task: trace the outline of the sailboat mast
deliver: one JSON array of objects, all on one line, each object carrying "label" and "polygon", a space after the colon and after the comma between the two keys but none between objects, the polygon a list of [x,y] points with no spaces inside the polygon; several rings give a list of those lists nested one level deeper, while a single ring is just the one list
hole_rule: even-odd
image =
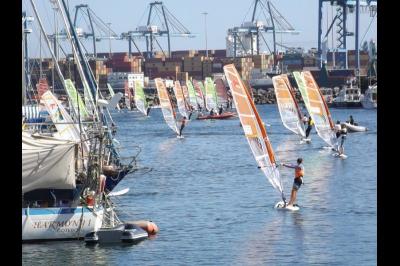
[{"label": "sailboat mast", "polygon": [[[25,55],[24,51],[25,47],[25,39],[24,34],[25,36],[24,29],[24,25],[22,25],[22,66],[21,64],[22,72],[22,104],[25,105],[26,103],[26,84],[25,67]],[[24,23],[25,25],[25,22]]]}]

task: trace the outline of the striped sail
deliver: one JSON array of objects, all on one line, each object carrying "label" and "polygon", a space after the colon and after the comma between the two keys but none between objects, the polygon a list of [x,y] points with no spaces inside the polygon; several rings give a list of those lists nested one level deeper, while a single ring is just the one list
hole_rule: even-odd
[{"label": "striped sail", "polygon": [[178,109],[180,114],[185,117],[188,118],[188,112],[186,106],[186,104],[182,88],[179,81],[178,80],[174,82],[174,87],[173,87],[175,95],[177,102]]},{"label": "striped sail", "polygon": [[286,75],[280,75],[272,78],[274,88],[278,107],[282,122],[285,127],[296,134],[301,136],[305,139],[305,134],[304,125],[302,121],[302,114],[301,114],[296,101],[294,97],[289,88],[288,84],[284,78],[288,79]]},{"label": "striped sail", "polygon": [[272,147],[268,138],[266,130],[254,104],[237,71],[233,64],[224,65],[224,72],[228,82],[244,132],[247,140],[258,165],[274,188],[279,191],[282,197],[284,197],[283,193],[283,189],[280,176],[275,159],[274,153]]},{"label": "striped sail", "polygon": [[[64,80],[66,90],[73,108],[75,112],[75,115],[79,113],[80,117],[81,121],[89,118],[89,114],[87,109],[84,103],[76,89],[73,83],[70,79],[65,79],[67,80]],[[79,112],[78,111],[79,108]]]},{"label": "striped sail", "polygon": [[125,93],[124,94],[125,101],[126,107],[129,109],[127,110],[131,110],[131,93],[128,83],[128,81],[125,81],[124,90]]},{"label": "striped sail", "polygon": [[215,86],[213,81],[210,77],[206,77],[205,80],[205,93],[206,109],[209,111],[213,109],[216,111],[218,107],[217,96]]},{"label": "striped sail", "polygon": [[204,95],[202,87],[202,85],[201,81],[199,81],[193,80],[193,82],[196,94],[197,103],[199,104],[202,109],[205,108]]},{"label": "striped sail", "polygon": [[321,93],[318,86],[315,81],[312,75],[309,71],[303,71],[301,76],[305,85],[306,91],[308,96],[309,106],[308,111],[315,124],[315,127],[318,134],[327,144],[336,149],[338,148],[337,140],[335,132],[334,127],[329,110]]},{"label": "striped sail", "polygon": [[227,101],[228,97],[226,88],[224,83],[222,79],[216,79],[215,81],[215,85],[216,89],[217,97],[218,104],[223,106],[224,107],[228,106],[227,105]]},{"label": "striped sail", "polygon": [[51,92],[52,91],[47,91],[41,96],[41,101],[45,106],[50,116],[52,121],[55,125],[58,134],[60,139],[69,140],[73,141],[80,142],[80,132],[78,126],[74,122],[65,109],[61,104]]},{"label": "striped sail", "polygon": [[189,103],[189,93],[187,88],[186,85],[182,85],[182,87],[181,85],[183,93],[186,103]]},{"label": "striped sail", "polygon": [[169,98],[168,92],[164,83],[161,78],[156,78],[155,81],[156,86],[162,112],[165,120],[167,124],[172,130],[178,134],[179,134],[179,131],[176,122],[176,115],[171,103],[170,96]]},{"label": "striped sail", "polygon": [[197,104],[197,99],[195,90],[191,81],[189,80],[187,80],[186,83],[188,89],[189,97],[189,103],[193,106],[196,111],[198,107]]},{"label": "striped sail", "polygon": [[139,80],[135,80],[134,84],[135,92],[134,98],[135,104],[138,110],[145,115],[147,115],[147,112],[148,106],[143,88],[140,81]]},{"label": "striped sail", "polygon": [[293,74],[295,78],[296,82],[298,86],[298,88],[301,94],[305,105],[308,111],[309,109],[309,100],[307,92],[304,81],[300,73],[301,72],[295,71]]}]

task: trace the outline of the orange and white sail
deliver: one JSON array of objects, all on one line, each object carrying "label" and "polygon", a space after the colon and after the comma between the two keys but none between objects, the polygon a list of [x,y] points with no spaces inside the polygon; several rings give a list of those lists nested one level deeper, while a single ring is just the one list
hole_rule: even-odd
[{"label": "orange and white sail", "polygon": [[130,111],[131,109],[131,101],[132,95],[131,90],[128,84],[128,81],[125,81],[124,88],[125,93],[124,94],[125,98],[125,102],[126,106]]},{"label": "orange and white sail", "polygon": [[322,94],[310,71],[305,71],[301,73],[301,76],[305,85],[306,91],[308,98],[309,106],[306,106],[310,115],[314,122],[317,133],[326,143],[337,150],[338,146],[338,142],[336,136],[334,126],[329,110]]},{"label": "orange and white sail", "polygon": [[272,79],[278,106],[279,111],[283,125],[288,129],[303,138],[307,135],[305,134],[304,125],[302,120],[303,116],[298,105],[293,93],[290,88],[290,84],[287,76],[283,74],[284,75],[274,76]]},{"label": "orange and white sail", "polygon": [[182,88],[179,81],[177,79],[174,83],[174,87],[173,87],[175,95],[177,102],[178,110],[181,115],[185,117],[187,117],[189,116],[185,99]]},{"label": "orange and white sail", "polygon": [[237,112],[239,117],[247,140],[258,165],[274,188],[281,193],[282,198],[284,198],[283,192],[283,188],[274,153],[267,135],[265,127],[251,98],[251,97],[233,64],[224,65],[224,72],[232,93],[233,99],[235,103]]},{"label": "orange and white sail", "polygon": [[160,78],[156,78],[155,81],[156,86],[162,112],[165,120],[167,124],[172,130],[178,134],[179,134],[178,125],[177,127],[176,118],[176,114],[172,106],[170,98],[166,87],[162,79]]}]

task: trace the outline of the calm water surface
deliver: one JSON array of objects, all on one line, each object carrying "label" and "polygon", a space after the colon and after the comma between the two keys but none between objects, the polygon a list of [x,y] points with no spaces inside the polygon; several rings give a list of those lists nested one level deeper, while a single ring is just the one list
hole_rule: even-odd
[{"label": "calm water surface", "polygon": [[[112,116],[119,127],[118,138],[127,148],[121,151],[123,155],[132,154],[140,145],[139,165],[153,169],[147,173],[137,173],[127,177],[117,186],[116,191],[129,186],[130,192],[116,199],[121,218],[127,220],[149,219],[155,221],[161,230],[155,238],[133,246],[115,245],[88,247],[81,241],[56,242],[36,244],[24,244],[22,248],[22,263],[26,265],[255,265],[376,265],[377,215],[376,186],[377,182],[376,111],[360,109],[331,109],[333,120],[345,121],[351,113],[356,121],[369,128],[368,132],[348,134],[345,144],[347,160],[334,158],[329,152],[320,148],[325,145],[312,129],[312,144],[299,144],[298,138],[283,127],[276,105],[258,105],[258,110],[265,123],[272,125],[266,128],[278,161],[294,163],[298,157],[303,157],[305,169],[304,185],[299,191],[297,200],[302,209],[295,213],[272,208],[280,197],[257,167],[238,119],[215,121],[191,121],[184,130],[185,139],[177,139],[163,120],[160,109],[152,110],[149,118],[142,117],[138,112],[116,113]],[[285,191],[289,198],[294,173],[292,169],[281,168]]]}]

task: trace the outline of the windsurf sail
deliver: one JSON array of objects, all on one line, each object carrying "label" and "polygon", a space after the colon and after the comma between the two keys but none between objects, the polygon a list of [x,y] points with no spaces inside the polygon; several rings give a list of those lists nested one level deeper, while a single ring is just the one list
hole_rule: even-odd
[{"label": "windsurf sail", "polygon": [[67,79],[63,82],[65,82],[65,87],[71,103],[75,111],[75,115],[79,113],[81,121],[89,118],[89,114],[87,109],[84,103],[71,80]]},{"label": "windsurf sail", "polygon": [[217,96],[217,100],[218,104],[224,106],[222,107],[227,107],[227,101],[228,97],[226,88],[224,83],[222,79],[221,80],[220,78],[215,80],[215,85]]},{"label": "windsurf sail", "polygon": [[37,91],[39,99],[40,99],[43,94],[47,91],[49,90],[49,86],[46,78],[40,78],[38,84],[36,84]]},{"label": "windsurf sail", "polygon": [[303,80],[308,98],[309,106],[308,111],[315,124],[315,127],[318,134],[326,143],[337,150],[338,148],[338,143],[335,132],[334,128],[334,124],[331,118],[330,112],[322,95],[312,75],[309,71],[305,71],[300,75]]},{"label": "windsurf sail", "polygon": [[245,136],[247,140],[258,165],[274,188],[278,191],[283,199],[284,199],[283,187],[272,147],[268,138],[266,130],[248,91],[246,89],[236,69],[233,64],[223,66],[224,72],[231,90],[232,94]]},{"label": "windsurf sail", "polygon": [[183,85],[181,86],[183,93],[186,103],[189,103],[189,93],[187,88],[186,85]]},{"label": "windsurf sail", "polygon": [[[113,98],[115,94],[113,89],[109,83],[107,83],[107,87],[109,91],[110,95],[111,100]],[[119,111],[120,109],[119,104],[117,104],[116,107]]]},{"label": "windsurf sail", "polygon": [[197,99],[195,90],[191,81],[189,80],[187,80],[186,83],[188,89],[189,97],[189,102],[194,108],[196,111],[198,108],[197,103]]},{"label": "windsurf sail", "polygon": [[77,124],[75,124],[73,120],[57,98],[50,91],[46,91],[41,97],[41,102],[45,105],[46,109],[50,116],[52,121],[57,129],[57,134],[60,139],[68,140],[78,142],[81,140],[80,135],[80,131]]},{"label": "windsurf sail", "polygon": [[206,109],[209,111],[213,109],[216,111],[218,107],[218,104],[216,91],[215,86],[213,81],[210,77],[206,77],[205,80],[205,92]]},{"label": "windsurf sail", "polygon": [[145,115],[147,116],[148,106],[143,88],[140,81],[139,80],[135,80],[134,85],[135,89],[135,93],[134,98],[137,109]]},{"label": "windsurf sail", "polygon": [[156,78],[155,81],[156,86],[162,112],[165,120],[167,124],[172,130],[178,134],[179,134],[179,132],[176,121],[176,114],[172,106],[170,98],[168,94],[168,92],[164,83],[161,78]]},{"label": "windsurf sail", "polygon": [[113,89],[109,83],[107,83],[107,87],[109,91],[111,98],[115,95],[113,94],[115,94]]},{"label": "windsurf sail", "polygon": [[199,104],[202,109],[205,108],[204,95],[202,87],[202,85],[201,81],[199,81],[193,80],[193,82],[196,94],[197,103]]},{"label": "windsurf sail", "polygon": [[282,122],[285,127],[296,134],[304,138],[306,136],[302,119],[303,117],[298,107],[296,100],[290,90],[286,81],[284,75],[280,75],[278,76],[273,76],[272,80],[275,92],[278,107]]},{"label": "windsurf sail", "polygon": [[131,110],[131,91],[128,84],[128,81],[125,81],[125,85],[124,87],[125,91],[124,95],[125,97],[125,101],[126,107],[129,109],[127,110]]},{"label": "windsurf sail", "polygon": [[185,117],[187,118],[189,117],[188,110],[187,110],[184,96],[183,91],[181,87],[180,83],[177,79],[174,83],[174,87],[173,87],[175,95],[177,102],[178,109],[180,114]]},{"label": "windsurf sail", "polygon": [[306,87],[303,79],[300,73],[301,72],[296,71],[292,73],[294,76],[300,92],[304,102],[305,107],[306,105],[307,110],[309,110],[309,101]]}]

